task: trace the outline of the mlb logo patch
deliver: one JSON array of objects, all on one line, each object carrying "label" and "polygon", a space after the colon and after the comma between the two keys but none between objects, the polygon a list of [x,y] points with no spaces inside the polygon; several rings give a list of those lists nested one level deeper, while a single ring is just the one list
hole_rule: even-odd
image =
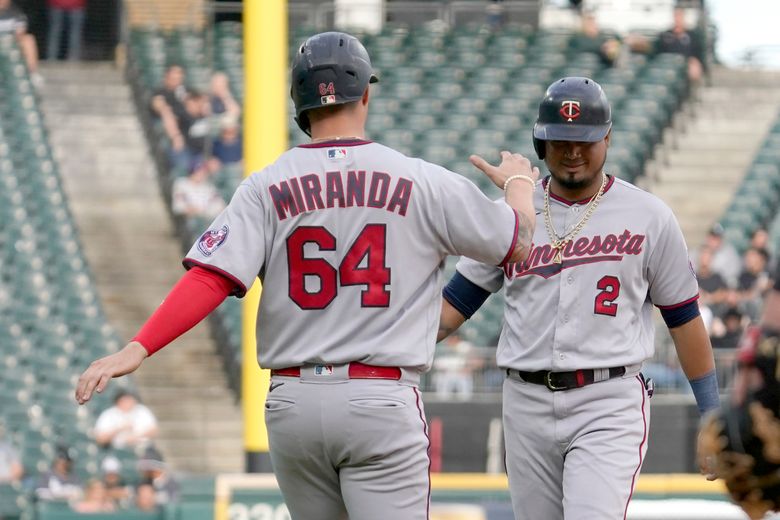
[{"label": "mlb logo patch", "polygon": [[321,96],[321,105],[325,105],[332,104],[336,102],[336,96],[334,95],[324,95],[326,96]]},{"label": "mlb logo patch", "polygon": [[347,150],[344,148],[333,148],[327,150],[328,159],[333,160],[345,159],[347,155]]},{"label": "mlb logo patch", "polygon": [[333,374],[333,369],[332,365],[315,365],[314,370],[314,375],[319,376],[325,376]]},{"label": "mlb logo patch", "polygon": [[225,241],[229,233],[229,229],[227,225],[223,225],[219,230],[208,230],[199,238],[197,245],[198,250],[205,256],[211,256]]}]

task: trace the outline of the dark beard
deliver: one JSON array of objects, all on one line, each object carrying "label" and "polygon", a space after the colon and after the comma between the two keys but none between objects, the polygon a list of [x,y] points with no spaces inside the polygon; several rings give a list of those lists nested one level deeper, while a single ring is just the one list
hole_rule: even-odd
[{"label": "dark beard", "polygon": [[595,179],[587,180],[575,180],[568,177],[560,177],[556,175],[553,175],[557,183],[563,188],[570,191],[579,191],[589,186],[588,185],[593,183]]},{"label": "dark beard", "polygon": [[[601,182],[600,175],[595,176],[589,180],[575,180],[565,175],[559,175],[551,173],[556,182],[563,188],[570,191],[580,191],[589,187],[595,184],[599,184]],[[604,159],[597,171],[602,172],[606,159],[606,153]]]}]

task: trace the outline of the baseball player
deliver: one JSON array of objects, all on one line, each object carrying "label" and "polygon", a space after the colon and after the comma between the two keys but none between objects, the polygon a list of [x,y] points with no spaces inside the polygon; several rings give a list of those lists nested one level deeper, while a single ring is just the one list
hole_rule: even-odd
[{"label": "baseball player", "polygon": [[516,519],[623,519],[646,452],[651,386],[640,374],[641,363],[653,355],[652,305],[659,307],[674,341],[683,369],[690,380],[701,411],[719,406],[712,350],[697,306],[698,286],[689,264],[684,237],[671,210],[660,199],[602,171],[610,141],[611,109],[600,85],[588,78],[566,77],[551,84],[541,102],[533,134],[535,149],[552,174],[540,182],[534,201],[541,223],[536,228],[528,259],[498,267],[464,257],[445,290],[439,339],[455,329],[479,307],[490,293],[506,287],[504,324],[498,345],[497,362],[508,374],[502,389],[507,471]]},{"label": "baseball player", "polygon": [[258,362],[272,373],[265,411],[273,469],[293,519],[414,520],[427,519],[430,487],[427,427],[418,389],[419,375],[431,367],[441,303],[441,272],[445,256],[462,253],[494,266],[526,258],[535,222],[532,193],[538,173],[526,158],[505,152],[498,168],[473,155],[472,162],[505,190],[506,201],[490,201],[467,179],[422,160],[408,157],[364,138],[371,82],[376,81],[367,52],[355,37],[332,31],[310,37],[294,56],[291,87],[299,125],[313,140],[286,152],[274,163],[241,183],[227,208],[192,247],[183,263],[190,269],[131,343],[118,353],[92,363],[79,380],[75,398],[83,404],[111,378],[133,371],[150,355],[204,317],[230,294],[241,297],[257,276],[265,285],[257,318]]}]

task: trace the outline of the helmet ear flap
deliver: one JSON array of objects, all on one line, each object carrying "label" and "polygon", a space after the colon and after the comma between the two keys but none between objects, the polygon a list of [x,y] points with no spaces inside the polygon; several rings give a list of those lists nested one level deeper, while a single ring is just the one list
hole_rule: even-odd
[{"label": "helmet ear flap", "polygon": [[301,114],[293,118],[301,130],[307,135],[311,138],[311,130],[309,121],[307,116],[305,112],[301,112]]},{"label": "helmet ear flap", "polygon": [[545,146],[545,141],[539,139],[533,136],[533,145],[537,155],[540,160],[544,160],[545,156],[546,147]]}]

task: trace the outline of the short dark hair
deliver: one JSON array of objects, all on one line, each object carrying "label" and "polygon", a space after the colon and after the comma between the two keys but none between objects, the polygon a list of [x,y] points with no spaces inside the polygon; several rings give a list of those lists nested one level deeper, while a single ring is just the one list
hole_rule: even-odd
[{"label": "short dark hair", "polygon": [[137,400],[138,400],[138,398],[134,393],[127,389],[123,388],[120,389],[116,391],[114,398],[114,404],[118,403],[121,398],[128,396],[132,397]]}]

